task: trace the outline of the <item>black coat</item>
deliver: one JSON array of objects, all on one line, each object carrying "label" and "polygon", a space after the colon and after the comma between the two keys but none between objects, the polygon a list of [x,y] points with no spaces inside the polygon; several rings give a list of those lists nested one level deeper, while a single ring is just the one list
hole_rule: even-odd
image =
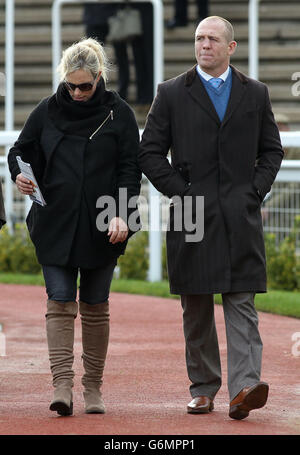
[{"label": "black coat", "polygon": [[139,137],[138,127],[132,110],[117,94],[110,92],[109,100],[104,104],[99,105],[99,111],[96,116],[97,126],[104,124],[92,139],[88,138],[95,129],[94,119],[83,133],[61,131],[49,113],[49,108],[52,97],[43,100],[31,114],[14,146],[9,153],[8,161],[13,181],[19,172],[15,157],[20,154],[24,160],[30,162],[37,176],[47,205],[43,207],[34,202],[27,218],[27,223],[31,238],[35,246],[39,262],[44,265],[67,265],[88,268],[94,268],[108,263],[124,253],[127,242],[110,244],[107,231],[102,232],[97,229],[96,220],[102,209],[95,207],[99,196],[112,196],[116,202],[117,216],[119,207],[118,195],[119,188],[127,188],[128,198],[139,194],[141,174],[137,164]]},{"label": "black coat", "polygon": [[[170,222],[171,229],[167,233],[167,246],[168,268],[171,292],[177,294],[223,293],[230,292],[264,292],[266,288],[266,270],[264,244],[260,204],[263,197],[269,191],[279,169],[283,155],[278,129],[275,123],[266,86],[243,75],[232,67],[232,89],[226,113],[222,124],[194,66],[189,72],[161,84],[147,119],[140,149],[139,158],[141,169],[159,191],[171,198],[176,195],[204,196],[204,238],[197,242],[186,242],[186,232],[172,230],[174,208],[171,204]],[[166,157],[171,147],[171,165]]]},{"label": "black coat", "polygon": [[4,205],[2,190],[2,186],[0,181],[0,229],[6,222],[5,210]]}]

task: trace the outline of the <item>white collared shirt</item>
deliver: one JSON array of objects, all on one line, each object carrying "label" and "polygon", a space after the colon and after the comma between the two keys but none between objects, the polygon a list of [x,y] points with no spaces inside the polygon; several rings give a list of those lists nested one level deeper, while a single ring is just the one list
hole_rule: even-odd
[{"label": "white collared shirt", "polygon": [[[196,68],[196,69],[199,75],[200,75],[207,81],[209,80],[214,77],[210,75],[202,70],[198,64]],[[223,74],[222,74],[218,77],[224,80],[224,82],[225,82],[229,74],[230,69],[229,65],[227,69]]]}]

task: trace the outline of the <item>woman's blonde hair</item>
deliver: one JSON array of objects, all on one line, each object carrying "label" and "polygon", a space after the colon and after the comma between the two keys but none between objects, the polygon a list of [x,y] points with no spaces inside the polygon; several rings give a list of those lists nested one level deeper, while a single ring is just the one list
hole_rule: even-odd
[{"label": "woman's blonde hair", "polygon": [[107,57],[102,45],[95,39],[91,38],[82,38],[80,41],[73,44],[62,52],[63,54],[59,65],[57,69],[60,75],[61,82],[65,79],[66,75],[80,69],[90,72],[95,79],[101,71],[101,75],[105,82],[107,81],[108,65]]}]

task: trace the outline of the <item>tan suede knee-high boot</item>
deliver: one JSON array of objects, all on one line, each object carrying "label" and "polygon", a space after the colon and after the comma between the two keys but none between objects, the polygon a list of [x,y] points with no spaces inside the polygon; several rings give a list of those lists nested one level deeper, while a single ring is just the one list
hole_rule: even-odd
[{"label": "tan suede knee-high boot", "polygon": [[47,300],[46,326],[50,366],[53,378],[54,396],[49,409],[55,411],[61,415],[72,415],[73,409],[72,391],[74,372],[72,369],[74,358],[73,350],[74,340],[74,320],[77,316],[78,308],[77,302],[72,301],[64,302],[60,302],[52,300]]},{"label": "tan suede knee-high boot", "polygon": [[105,413],[105,408],[100,390],[101,386],[108,345],[109,335],[109,306],[108,302],[92,305],[80,301],[79,307],[81,316],[82,328],[82,341],[83,351],[82,358],[85,372],[82,379],[82,383],[84,387],[85,413]]}]

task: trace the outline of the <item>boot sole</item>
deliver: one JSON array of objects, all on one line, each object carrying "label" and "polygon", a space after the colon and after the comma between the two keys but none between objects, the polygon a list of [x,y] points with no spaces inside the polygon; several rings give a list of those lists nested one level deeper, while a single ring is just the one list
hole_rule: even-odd
[{"label": "boot sole", "polygon": [[64,416],[68,416],[73,414],[73,403],[72,401],[69,407],[66,403],[60,401],[56,401],[58,402],[51,403],[50,408],[51,411],[56,411],[59,415]]},{"label": "boot sole", "polygon": [[105,412],[105,410],[96,409],[93,409],[89,410],[85,410],[85,413],[88,414],[104,414]]},{"label": "boot sole", "polygon": [[265,383],[260,383],[249,390],[244,399],[242,403],[235,405],[230,408],[229,416],[234,419],[239,420],[246,418],[251,410],[256,409],[262,408],[266,403],[268,396],[269,386]]}]

